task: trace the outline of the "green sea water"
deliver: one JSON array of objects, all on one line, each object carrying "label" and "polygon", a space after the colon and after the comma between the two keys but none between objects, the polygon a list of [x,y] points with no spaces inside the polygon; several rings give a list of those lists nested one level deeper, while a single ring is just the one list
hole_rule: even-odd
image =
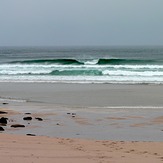
[{"label": "green sea water", "polygon": [[7,82],[55,82],[78,83],[130,83],[134,84],[141,83],[148,83],[163,84],[163,47],[159,46],[145,46],[130,47],[124,46],[126,47],[0,47],[0,81]]}]

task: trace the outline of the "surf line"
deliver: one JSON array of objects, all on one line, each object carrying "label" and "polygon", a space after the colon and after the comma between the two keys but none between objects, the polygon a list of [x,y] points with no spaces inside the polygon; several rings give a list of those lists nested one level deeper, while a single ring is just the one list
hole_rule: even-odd
[{"label": "surf line", "polygon": [[94,108],[94,109],[98,108],[107,109],[163,109],[163,106],[107,106],[105,107],[89,107],[93,109]]},{"label": "surf line", "polygon": [[0,101],[4,101],[13,102],[23,102],[21,103],[27,102],[27,100],[21,99],[17,99],[9,97],[0,97]]}]

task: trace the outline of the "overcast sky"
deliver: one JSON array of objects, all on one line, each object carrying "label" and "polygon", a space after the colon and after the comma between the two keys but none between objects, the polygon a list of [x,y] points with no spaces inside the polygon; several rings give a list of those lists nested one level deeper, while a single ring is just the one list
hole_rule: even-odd
[{"label": "overcast sky", "polygon": [[18,46],[31,45],[35,46],[44,45],[85,45],[163,45],[163,0],[0,0],[0,46]]}]

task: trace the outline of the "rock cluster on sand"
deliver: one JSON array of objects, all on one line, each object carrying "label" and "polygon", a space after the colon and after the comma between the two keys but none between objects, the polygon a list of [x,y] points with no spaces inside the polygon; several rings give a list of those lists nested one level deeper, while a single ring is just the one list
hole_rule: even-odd
[{"label": "rock cluster on sand", "polygon": [[75,118],[76,117],[76,113],[71,113],[69,112],[66,114],[71,115],[72,115],[72,118]]},{"label": "rock cluster on sand", "polygon": [[[4,117],[0,117],[0,131],[5,131],[5,127],[2,126],[7,126],[8,122],[9,121],[10,123],[14,121],[13,120],[8,120],[8,118]],[[10,127],[15,128],[22,128],[27,127],[23,124],[22,124],[16,123],[18,124],[10,124]],[[24,122],[25,121],[29,121],[33,120],[32,116],[26,116],[28,117],[23,117]],[[1,114],[4,115],[8,114],[8,112],[4,111],[0,111],[0,116]],[[39,117],[35,117],[33,118],[39,121],[43,121],[43,119]],[[25,135],[31,136],[35,136],[35,134],[27,134]],[[31,113],[25,113],[26,115],[29,114],[31,115]],[[8,103],[4,103],[2,104],[6,104]]]}]

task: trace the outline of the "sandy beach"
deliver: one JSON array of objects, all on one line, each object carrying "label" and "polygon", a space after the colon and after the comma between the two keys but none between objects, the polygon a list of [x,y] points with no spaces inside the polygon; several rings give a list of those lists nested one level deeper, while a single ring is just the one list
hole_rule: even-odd
[{"label": "sandy beach", "polygon": [[[0,124],[4,131],[0,131],[1,144],[0,142],[0,156],[2,160],[7,163],[14,162],[62,162],[96,162],[100,163],[119,162],[152,162],[163,162],[163,111],[162,113],[163,105],[162,99],[163,85],[131,85],[97,84],[74,84],[42,83],[0,83],[0,111],[8,113],[0,114],[0,118],[4,117],[8,118],[7,124]],[[16,128],[10,126],[17,124],[25,125],[24,127]],[[32,118],[29,120],[24,120],[28,117]]]},{"label": "sandy beach", "polygon": [[163,161],[163,143],[157,142],[135,142],[113,141],[98,141],[75,139],[52,138],[46,137],[33,137],[25,136],[0,134],[0,140],[1,138],[0,147],[0,157],[2,162],[9,163],[14,163],[18,162],[31,163],[31,162],[38,163],[43,163],[47,162],[52,163],[54,162],[69,163],[83,162],[88,163],[135,163],[139,162],[142,163],[146,162],[151,163],[159,163]]}]

